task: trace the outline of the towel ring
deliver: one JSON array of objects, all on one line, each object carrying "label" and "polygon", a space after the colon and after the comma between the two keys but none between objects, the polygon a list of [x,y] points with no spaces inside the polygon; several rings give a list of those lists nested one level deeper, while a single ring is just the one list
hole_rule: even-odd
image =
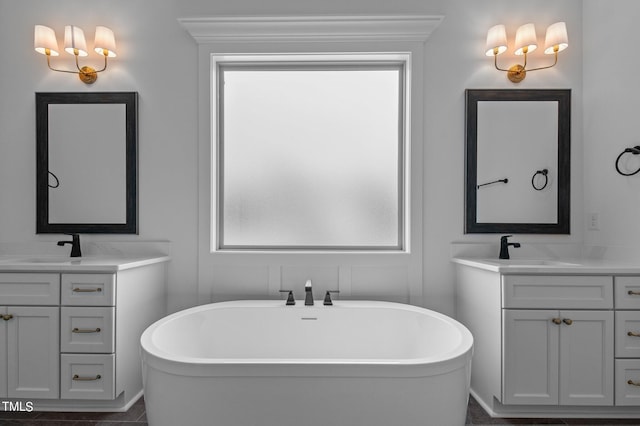
[{"label": "towel ring", "polygon": [[[548,169],[544,169],[536,171],[532,177],[531,182],[532,185],[535,190],[540,191],[547,187],[548,181]],[[537,187],[535,183],[535,179],[538,174],[541,174],[544,178],[544,183],[541,187]]]},{"label": "towel ring", "polygon": [[48,171],[49,175],[51,175],[55,180],[55,184],[53,185],[52,186],[49,182],[48,187],[51,188],[57,188],[61,185],[60,184],[58,177],[55,174],[50,171]]},{"label": "towel ring", "polygon": [[620,160],[625,153],[633,153],[631,154],[636,155],[640,154],[640,146],[636,146],[632,148],[626,148],[623,152],[619,154],[615,162],[615,166],[616,170],[620,175],[627,176],[631,176],[636,174],[640,171],[640,167],[639,169],[635,171],[630,173],[626,173],[621,171],[619,165]]}]

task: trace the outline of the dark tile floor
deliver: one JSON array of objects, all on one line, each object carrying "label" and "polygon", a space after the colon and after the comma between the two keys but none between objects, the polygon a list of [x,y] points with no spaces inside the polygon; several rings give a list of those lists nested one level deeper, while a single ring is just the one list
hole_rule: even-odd
[{"label": "dark tile floor", "polygon": [[[18,413],[6,413],[0,410],[0,426],[142,426],[147,424],[144,402],[141,398],[130,410],[124,413],[76,413],[44,412]],[[593,426],[640,425],[640,419],[633,420],[577,419],[501,419],[491,418],[474,399],[470,398],[467,416],[467,426],[494,425],[516,425],[520,426],[533,425],[552,425]],[[175,426],[191,426],[187,424]]]},{"label": "dark tile floor", "polygon": [[547,419],[543,418],[537,419],[511,418],[491,418],[483,408],[477,403],[473,397],[470,397],[468,407],[466,424],[475,426],[486,425],[516,425],[520,426],[535,425],[546,425],[597,426],[640,425],[640,419],[570,419]]}]

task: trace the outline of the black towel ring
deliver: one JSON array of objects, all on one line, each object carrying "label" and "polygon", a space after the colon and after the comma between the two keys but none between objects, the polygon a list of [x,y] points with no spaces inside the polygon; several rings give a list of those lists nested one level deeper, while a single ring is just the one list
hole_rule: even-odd
[{"label": "black towel ring", "polygon": [[51,188],[57,188],[61,185],[60,184],[58,177],[55,174],[50,171],[48,171],[49,175],[50,175],[55,179],[55,183],[54,185],[48,184],[48,187]]},{"label": "black towel ring", "polygon": [[[531,182],[532,185],[535,190],[540,191],[547,187],[548,181],[548,169],[542,169],[544,170],[540,170],[536,171],[532,177]],[[540,174],[544,176],[544,183],[541,187],[537,187],[535,183],[535,179],[538,174]]]},{"label": "black towel ring", "polygon": [[633,153],[631,154],[636,155],[640,154],[640,146],[636,146],[632,148],[626,148],[623,152],[619,154],[615,162],[615,167],[617,172],[622,175],[625,176],[631,176],[636,174],[640,172],[640,168],[637,170],[633,172],[629,173],[625,173],[620,170],[619,164],[620,160],[625,153]]}]

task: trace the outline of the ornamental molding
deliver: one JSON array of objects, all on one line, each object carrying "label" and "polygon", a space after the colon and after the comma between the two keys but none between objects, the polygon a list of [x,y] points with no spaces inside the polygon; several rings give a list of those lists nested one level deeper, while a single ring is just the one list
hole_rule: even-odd
[{"label": "ornamental molding", "polygon": [[181,18],[177,20],[199,44],[226,42],[285,42],[334,41],[338,42],[355,41],[414,41],[424,42],[445,18],[440,15],[425,15],[414,14],[410,15],[332,16],[287,16],[265,17],[213,17]]}]

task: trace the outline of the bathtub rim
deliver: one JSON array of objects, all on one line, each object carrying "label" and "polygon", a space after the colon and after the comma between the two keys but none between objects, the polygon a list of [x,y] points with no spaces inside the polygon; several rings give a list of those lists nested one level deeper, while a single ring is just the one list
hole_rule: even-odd
[{"label": "bathtub rim", "polygon": [[181,357],[158,348],[152,341],[153,334],[164,324],[186,315],[212,309],[243,307],[279,308],[288,309],[292,308],[305,309],[302,301],[296,300],[296,307],[285,307],[282,300],[233,300],[235,301],[216,302],[185,309],[166,316],[155,322],[144,331],[140,339],[140,355],[144,368],[150,368],[171,374],[198,377],[226,377],[235,376],[268,377],[275,376],[292,377],[425,377],[442,374],[469,366],[473,353],[473,337],[468,329],[453,318],[432,310],[411,305],[394,302],[359,300],[348,300],[334,301],[334,306],[323,306],[321,301],[315,301],[314,307],[323,309],[360,308],[393,309],[407,310],[434,317],[452,326],[460,333],[461,341],[454,350],[438,354],[439,356],[393,359],[351,359],[297,358],[293,359],[267,358],[254,358],[246,359]]}]

